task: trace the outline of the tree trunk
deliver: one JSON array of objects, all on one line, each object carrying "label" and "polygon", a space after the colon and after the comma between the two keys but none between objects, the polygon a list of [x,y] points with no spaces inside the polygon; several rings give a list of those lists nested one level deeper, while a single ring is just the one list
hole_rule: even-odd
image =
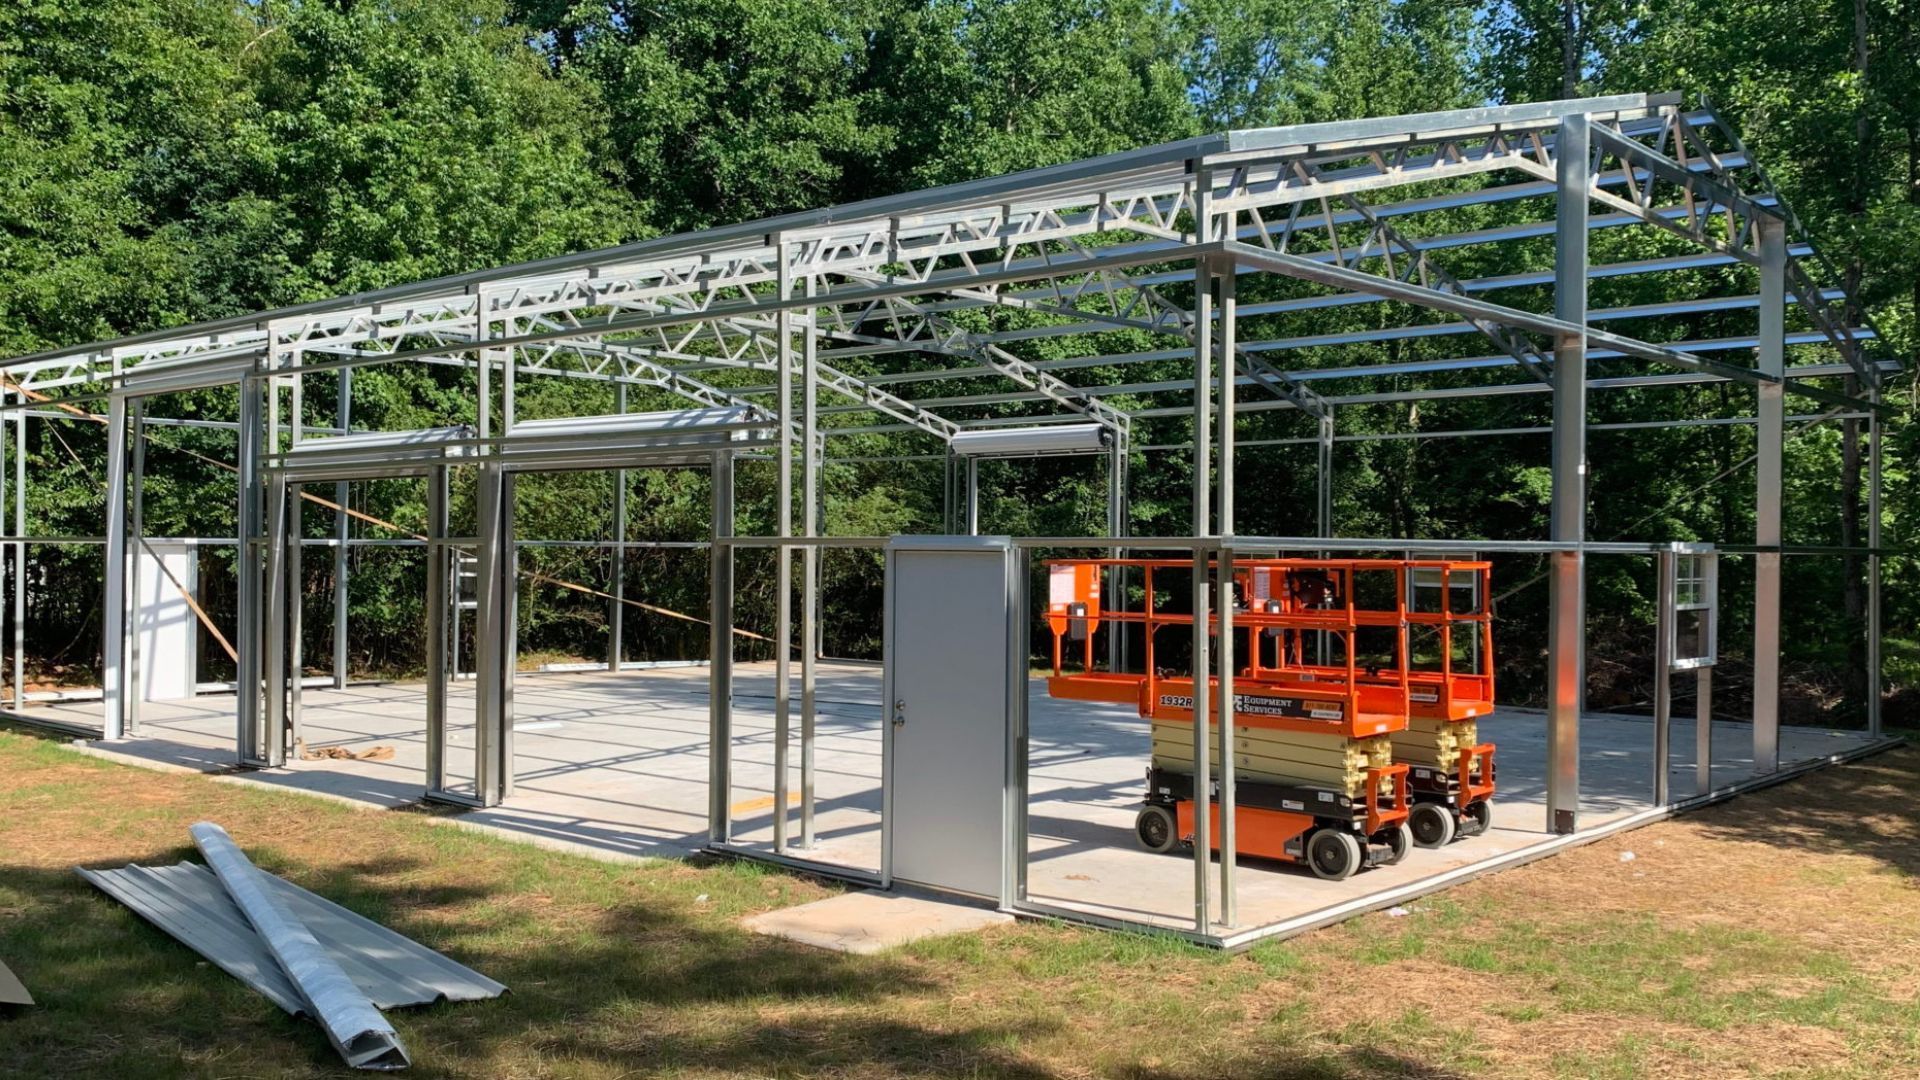
[{"label": "tree trunk", "polygon": [[1563,15],[1562,98],[1573,98],[1578,96],[1580,79],[1581,43],[1581,22],[1579,10],[1579,0],[1563,0]]}]

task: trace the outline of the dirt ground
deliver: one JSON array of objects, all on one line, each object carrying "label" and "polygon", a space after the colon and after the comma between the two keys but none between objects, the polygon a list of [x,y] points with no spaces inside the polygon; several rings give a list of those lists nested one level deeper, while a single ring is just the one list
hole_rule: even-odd
[{"label": "dirt ground", "polygon": [[149,772],[93,761],[40,738],[0,731],[0,956],[41,999],[37,1008],[0,1014],[0,1076],[319,1076],[341,1072],[325,1040],[77,880],[71,866],[174,862],[191,854],[187,825],[217,819],[264,866],[449,953],[512,987],[506,999],[391,1013],[422,1075],[475,1077],[786,1076],[1233,1077],[1920,1076],[1920,750],[1892,751],[1458,887],[1410,906],[1227,958],[1166,940],[1029,922],[856,959],[753,936],[738,928],[742,916],[827,895],[838,886],[750,864],[665,861],[636,866],[599,863],[481,836],[419,814],[359,810],[212,778]]}]

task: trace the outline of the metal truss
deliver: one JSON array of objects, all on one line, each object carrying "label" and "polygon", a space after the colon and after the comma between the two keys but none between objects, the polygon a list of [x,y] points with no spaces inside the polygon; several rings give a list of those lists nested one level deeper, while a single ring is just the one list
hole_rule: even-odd
[{"label": "metal truss", "polygon": [[[1437,252],[1551,236],[1553,221],[1424,234],[1410,225],[1429,213],[1468,207],[1544,203],[1554,188],[1563,118],[1586,118],[1591,229],[1644,226],[1684,239],[1698,251],[1615,271],[1655,273],[1720,262],[1758,264],[1760,222],[1790,217],[1733,132],[1711,109],[1684,109],[1676,95],[1621,96],[1224,133],[1057,167],[615,248],[14,360],[0,370],[36,394],[81,396],[101,384],[136,392],[221,384],[253,371],[281,375],[387,363],[510,363],[516,375],[596,378],[661,388],[702,406],[739,406],[754,396],[701,378],[702,371],[775,370],[780,313],[794,311],[821,344],[813,378],[858,411],[876,412],[944,440],[974,420],[946,411],[993,399],[993,393],[916,401],[885,383],[986,378],[1013,383],[1015,399],[1126,430],[1130,415],[1101,401],[1106,388],[1075,386],[1054,371],[1187,355],[1201,332],[1190,303],[1169,297],[1167,286],[1191,282],[1196,260],[1229,257],[1238,272],[1290,278],[1332,290],[1270,299],[1241,289],[1242,322],[1387,299],[1457,316],[1535,382],[1551,378],[1553,357],[1529,335],[1564,335],[1567,326],[1534,312],[1482,300],[1482,292],[1551,282],[1540,270],[1462,281],[1439,264]],[[1849,323],[1845,293],[1816,284],[1804,235],[1788,256],[1788,290],[1807,320],[1864,381],[1878,376],[1865,348],[1876,336]],[[1244,333],[1234,339],[1233,364],[1252,387],[1317,417],[1325,407],[1308,383],[1317,365],[1278,365],[1269,344]],[[1662,365],[1760,385],[1778,378],[1729,362],[1599,329],[1590,320],[1579,329],[1590,346]],[[851,374],[842,360],[914,355],[967,361],[944,369]],[[1098,335],[1115,330],[1170,337],[1182,346],[1148,353],[1101,354]],[[1028,341],[1081,336],[1097,347],[1065,362],[1023,355]],[[1038,325],[986,330],[961,316],[999,308],[1040,316]],[[1375,331],[1379,340],[1453,332],[1425,323]],[[1366,193],[1423,184],[1417,197],[1373,204]],[[1154,393],[1193,393],[1193,386],[1162,380]],[[781,276],[811,288],[781,296]]]}]

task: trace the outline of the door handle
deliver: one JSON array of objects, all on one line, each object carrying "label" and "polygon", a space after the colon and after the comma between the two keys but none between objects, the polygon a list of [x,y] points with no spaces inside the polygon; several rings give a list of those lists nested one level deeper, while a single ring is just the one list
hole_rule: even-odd
[{"label": "door handle", "polygon": [[906,723],[905,711],[905,703],[904,699],[898,699],[894,704],[894,714],[891,721],[892,725],[896,730],[904,727]]}]

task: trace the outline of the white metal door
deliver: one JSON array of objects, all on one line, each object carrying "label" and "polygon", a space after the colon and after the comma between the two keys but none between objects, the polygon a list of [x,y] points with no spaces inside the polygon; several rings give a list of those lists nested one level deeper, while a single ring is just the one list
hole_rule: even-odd
[{"label": "white metal door", "polygon": [[1024,590],[1015,575],[1016,555],[1005,537],[899,537],[888,551],[885,705],[889,761],[886,848],[893,879],[986,897],[1002,898],[1007,880],[1009,751],[1024,722],[1024,638],[1017,599]]}]

